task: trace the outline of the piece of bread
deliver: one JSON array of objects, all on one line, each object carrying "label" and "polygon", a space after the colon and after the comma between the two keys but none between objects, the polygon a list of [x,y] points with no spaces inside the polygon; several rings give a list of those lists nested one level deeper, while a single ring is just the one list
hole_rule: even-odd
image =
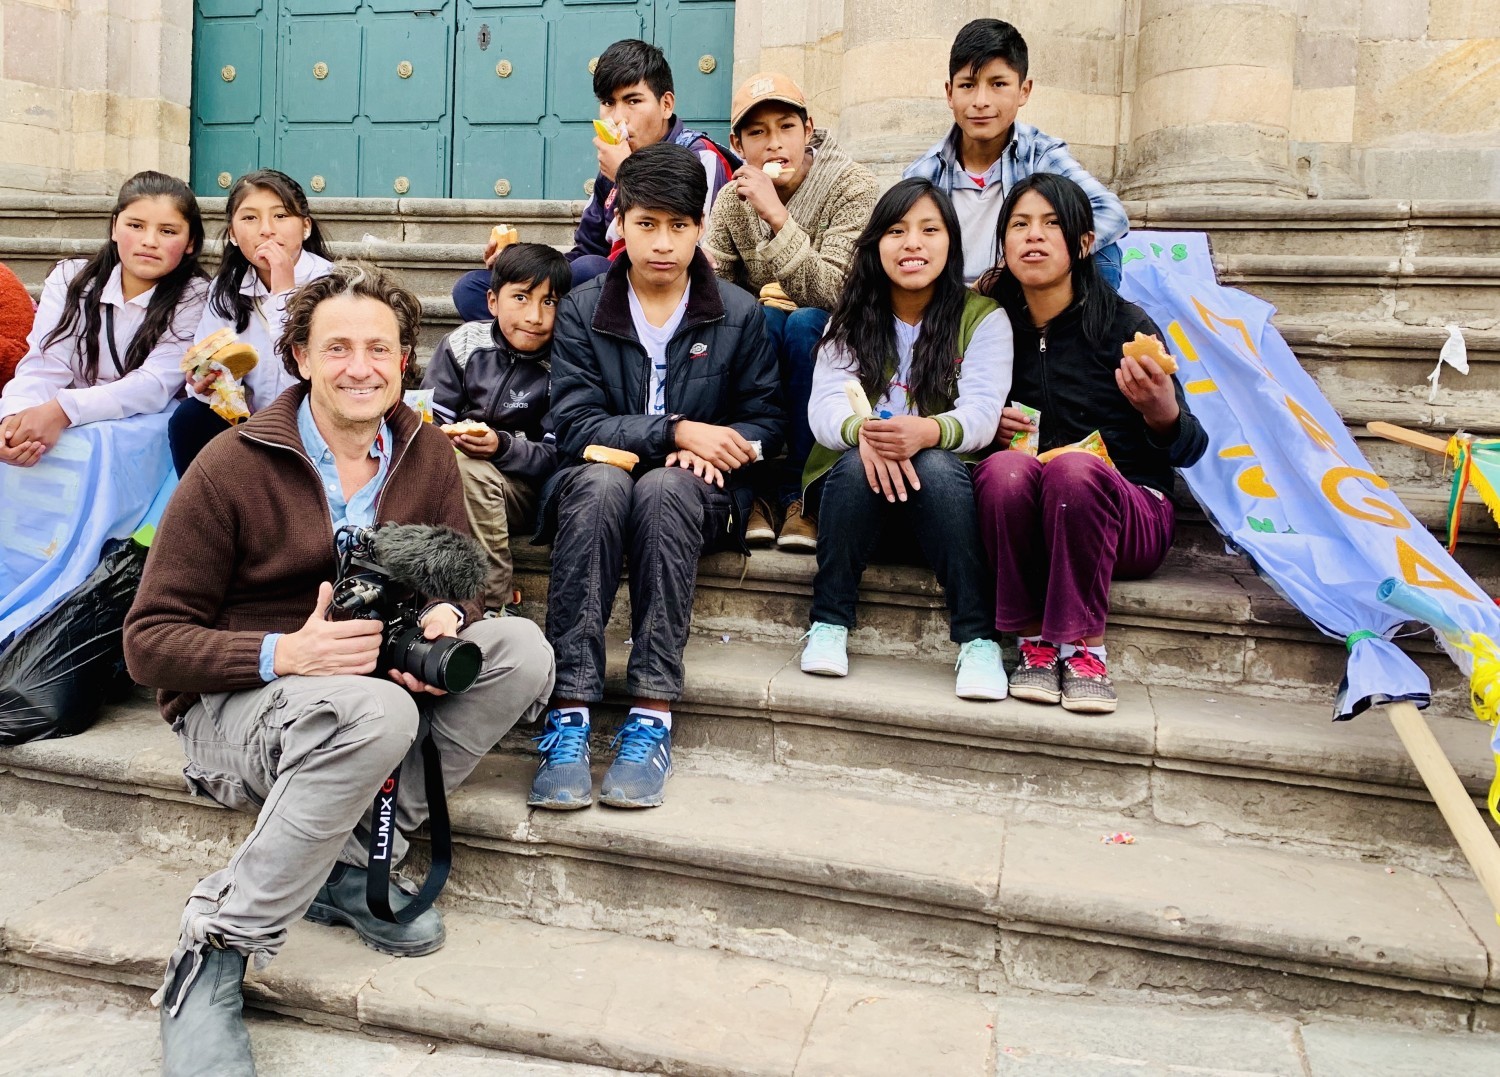
[{"label": "piece of bread", "polygon": [[1178,368],[1175,359],[1167,352],[1162,343],[1157,337],[1136,332],[1133,341],[1126,343],[1123,347],[1123,355],[1131,357],[1140,362],[1151,361],[1168,376],[1175,374]]},{"label": "piece of bread", "polygon": [[211,360],[214,353],[235,340],[234,330],[226,327],[218,330],[194,344],[186,350],[180,363],[183,373],[193,372],[200,366]]},{"label": "piece of bread", "polygon": [[520,238],[518,230],[514,226],[507,224],[497,224],[492,229],[490,236],[490,242],[494,245],[496,253],[502,251],[510,245],[519,242]]},{"label": "piece of bread", "polygon": [[606,120],[594,119],[593,124],[594,130],[599,138],[607,144],[616,145],[623,141],[613,124]]},{"label": "piece of bread", "polygon": [[640,462],[637,454],[600,445],[594,444],[585,447],[582,458],[586,461],[613,465],[629,472]]},{"label": "piece of bread", "polygon": [[794,174],[796,170],[792,165],[782,165],[780,162],[772,161],[765,163],[762,167],[762,171],[774,180],[786,176],[790,176]]},{"label": "piece of bread", "polygon": [[843,385],[843,389],[850,406],[856,417],[867,419],[873,415],[873,410],[868,398],[867,394],[860,381],[852,378],[846,380]]},{"label": "piece of bread", "polygon": [[211,362],[219,363],[226,367],[234,378],[241,379],[251,370],[255,368],[258,362],[258,353],[252,345],[237,340],[214,352],[209,358]]},{"label": "piece of bread", "polygon": [[443,425],[441,429],[445,434],[454,435],[483,435],[491,432],[491,428],[485,422],[474,420],[462,420],[458,422]]},{"label": "piece of bread", "polygon": [[791,301],[780,284],[774,280],[764,285],[759,291],[759,302],[763,305],[789,313],[799,308]]}]

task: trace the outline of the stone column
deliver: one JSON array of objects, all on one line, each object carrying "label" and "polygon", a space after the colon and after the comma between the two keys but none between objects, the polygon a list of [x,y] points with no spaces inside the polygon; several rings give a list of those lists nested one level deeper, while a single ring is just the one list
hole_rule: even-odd
[{"label": "stone column", "polygon": [[1125,167],[1119,186],[1124,198],[1145,198],[1184,195],[1306,196],[1289,166],[1288,134],[1292,116],[1298,0],[1141,0]]},{"label": "stone column", "polygon": [[192,0],[0,0],[0,31],[5,46],[0,71],[0,136],[8,149],[0,163],[0,190],[113,195],[126,177],[148,167],[187,178],[192,59]]}]

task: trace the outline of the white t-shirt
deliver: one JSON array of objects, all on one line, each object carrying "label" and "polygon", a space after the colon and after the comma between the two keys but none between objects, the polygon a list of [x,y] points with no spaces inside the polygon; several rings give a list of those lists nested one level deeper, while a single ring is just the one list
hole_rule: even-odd
[{"label": "white t-shirt", "polygon": [[964,278],[966,284],[972,284],[997,263],[999,253],[996,242],[999,216],[1005,196],[1000,160],[984,175],[982,185],[967,171],[960,169],[952,193],[952,202],[959,221],[964,251]]},{"label": "white t-shirt", "polygon": [[664,397],[667,363],[667,347],[684,317],[690,294],[690,285],[686,286],[677,307],[664,325],[657,327],[650,324],[633,286],[627,279],[628,300],[632,319],[637,336],[646,351],[650,365],[648,390],[646,400],[646,415],[666,415],[666,406]]}]

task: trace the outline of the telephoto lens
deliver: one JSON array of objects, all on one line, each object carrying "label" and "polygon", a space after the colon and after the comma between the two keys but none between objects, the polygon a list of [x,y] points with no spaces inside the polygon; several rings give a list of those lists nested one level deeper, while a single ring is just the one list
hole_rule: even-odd
[{"label": "telephoto lens", "polygon": [[482,666],[482,651],[472,642],[451,637],[428,640],[419,624],[400,628],[388,635],[382,658],[382,668],[393,668],[412,675],[422,682],[450,693],[465,693],[477,680]]}]

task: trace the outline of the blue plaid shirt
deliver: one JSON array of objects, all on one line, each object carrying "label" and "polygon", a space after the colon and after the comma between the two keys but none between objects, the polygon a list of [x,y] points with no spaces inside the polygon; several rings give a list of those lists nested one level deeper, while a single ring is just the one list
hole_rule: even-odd
[{"label": "blue plaid shirt", "polygon": [[[1078,184],[1089,198],[1094,212],[1095,250],[1101,249],[1122,239],[1129,231],[1128,218],[1121,200],[1088,172],[1072,157],[1064,141],[1050,136],[1027,124],[1017,121],[1013,124],[1011,141],[985,176],[986,187],[1000,182],[1003,192],[1008,192],[1015,183],[1035,173],[1046,172],[1065,176]],[[957,154],[962,131],[955,124],[949,134],[904,171],[903,178],[921,177],[928,180],[951,197],[964,170]]]}]

